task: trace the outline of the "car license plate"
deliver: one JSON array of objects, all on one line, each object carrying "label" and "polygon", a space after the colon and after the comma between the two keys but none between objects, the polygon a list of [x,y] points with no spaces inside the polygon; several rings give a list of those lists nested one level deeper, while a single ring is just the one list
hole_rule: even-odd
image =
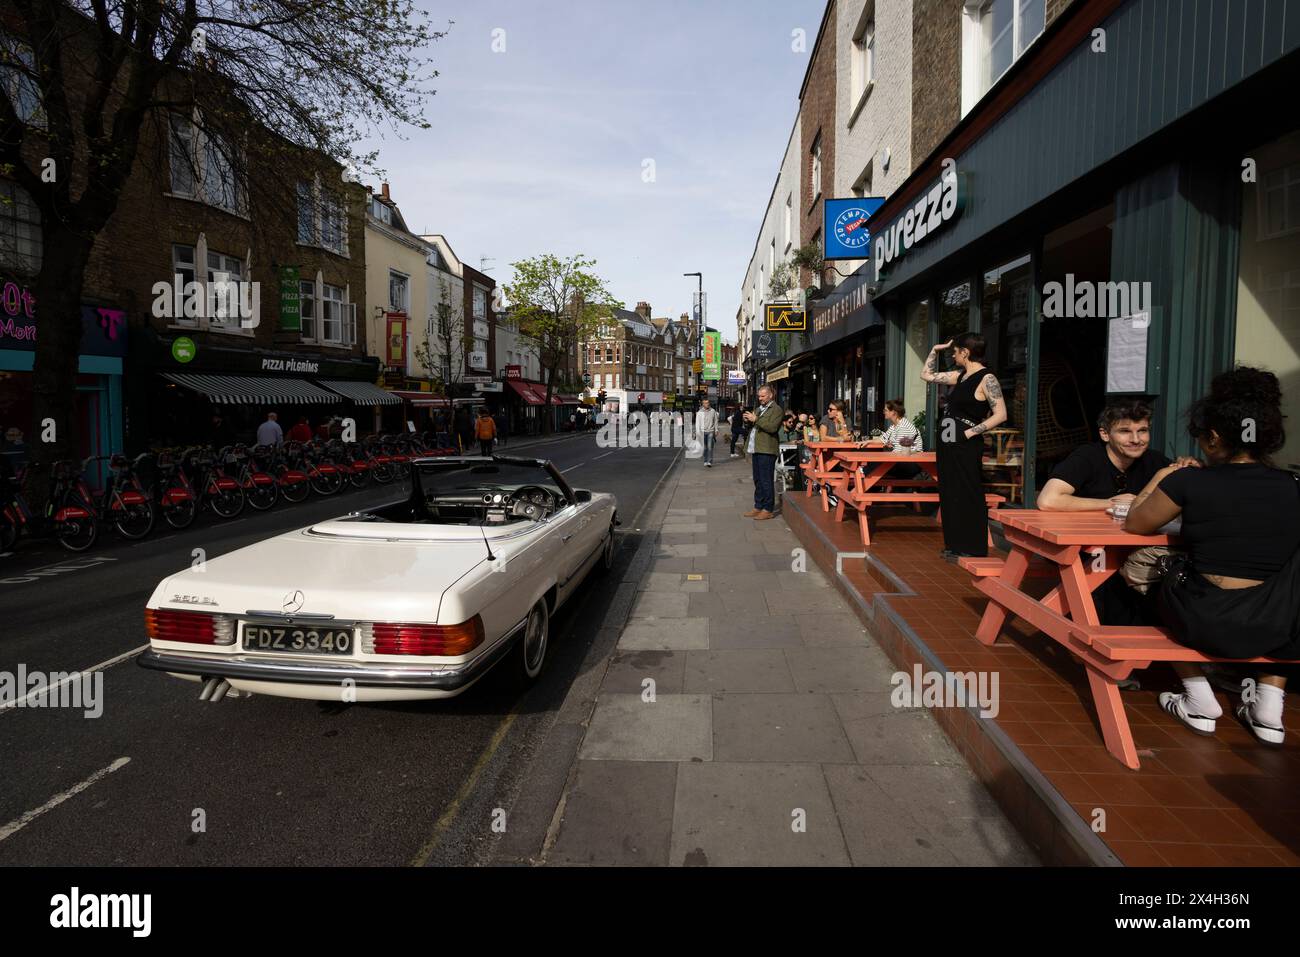
[{"label": "car license plate", "polygon": [[319,627],[283,624],[260,624],[241,622],[241,648],[246,651],[324,655],[351,655],[356,646],[356,632],[352,627]]}]

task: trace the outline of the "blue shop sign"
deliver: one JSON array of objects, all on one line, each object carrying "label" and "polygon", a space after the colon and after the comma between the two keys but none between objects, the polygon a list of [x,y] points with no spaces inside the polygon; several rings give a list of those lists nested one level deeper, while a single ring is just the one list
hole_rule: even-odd
[{"label": "blue shop sign", "polygon": [[884,203],[884,197],[853,197],[849,198],[829,198],[824,201],[824,222],[823,235],[825,239],[824,260],[862,259],[870,258],[870,235],[867,225],[870,218]]}]

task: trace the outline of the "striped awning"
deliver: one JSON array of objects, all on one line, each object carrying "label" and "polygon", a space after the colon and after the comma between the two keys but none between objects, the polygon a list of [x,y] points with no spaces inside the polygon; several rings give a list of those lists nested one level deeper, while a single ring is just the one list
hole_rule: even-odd
[{"label": "striped awning", "polygon": [[401,405],[401,397],[367,382],[340,380],[319,380],[319,384],[330,390],[335,392],[360,405]]},{"label": "striped awning", "polygon": [[162,373],[164,378],[176,384],[204,395],[214,403],[239,405],[314,404],[333,404],[341,401],[339,395],[320,388],[302,379],[258,376],[246,376]]}]

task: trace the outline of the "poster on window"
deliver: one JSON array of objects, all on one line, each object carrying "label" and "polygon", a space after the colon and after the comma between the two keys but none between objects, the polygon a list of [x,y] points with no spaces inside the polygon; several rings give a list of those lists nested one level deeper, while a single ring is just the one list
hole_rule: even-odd
[{"label": "poster on window", "polygon": [[386,317],[387,325],[386,344],[386,367],[405,370],[406,362],[406,315],[402,313],[388,313]]}]

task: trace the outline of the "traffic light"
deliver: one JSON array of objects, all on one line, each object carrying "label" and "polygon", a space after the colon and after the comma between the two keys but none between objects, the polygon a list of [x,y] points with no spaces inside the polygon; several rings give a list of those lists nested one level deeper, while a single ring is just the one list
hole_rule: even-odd
[{"label": "traffic light", "polygon": [[597,398],[599,410],[603,410],[606,402],[606,392],[604,388],[601,388],[598,393]]}]

